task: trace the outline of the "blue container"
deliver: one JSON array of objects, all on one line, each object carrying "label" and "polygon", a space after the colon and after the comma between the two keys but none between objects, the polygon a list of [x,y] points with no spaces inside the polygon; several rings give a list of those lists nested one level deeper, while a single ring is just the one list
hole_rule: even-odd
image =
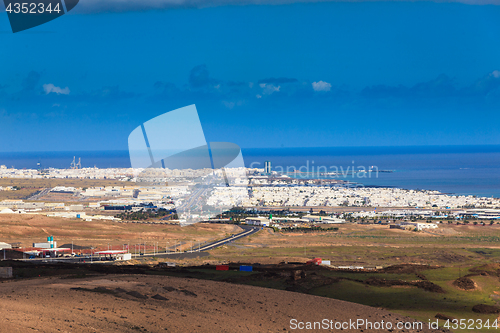
[{"label": "blue container", "polygon": [[253,271],[253,267],[252,266],[242,265],[240,267],[240,271],[248,272],[252,272]]}]

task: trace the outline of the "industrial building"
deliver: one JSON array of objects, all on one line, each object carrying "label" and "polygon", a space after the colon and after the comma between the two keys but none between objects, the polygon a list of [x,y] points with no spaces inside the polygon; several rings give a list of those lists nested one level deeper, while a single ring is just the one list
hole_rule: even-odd
[{"label": "industrial building", "polygon": [[36,248],[50,249],[57,248],[57,242],[55,241],[54,240],[53,236],[48,236],[47,238],[47,242],[41,243],[33,243],[33,247]]},{"label": "industrial building", "polygon": [[321,223],[338,224],[346,223],[346,220],[335,217],[329,216],[310,215],[306,215],[302,217],[303,220],[307,220],[309,222]]},{"label": "industrial building", "polygon": [[245,220],[246,224],[250,225],[263,226],[269,226],[270,220],[266,217],[247,217]]}]

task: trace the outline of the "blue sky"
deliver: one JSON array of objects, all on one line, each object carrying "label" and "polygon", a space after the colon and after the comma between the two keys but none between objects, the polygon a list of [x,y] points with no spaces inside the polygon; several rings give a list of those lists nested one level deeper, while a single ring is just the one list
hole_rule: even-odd
[{"label": "blue sky", "polygon": [[94,9],[82,3],[69,14],[47,24],[12,35],[5,12],[0,14],[1,64],[0,79],[0,151],[111,150],[126,150],[128,134],[140,124],[164,112],[187,105],[196,104],[208,141],[230,141],[245,147],[295,147],[500,144],[500,42],[500,6],[425,2],[309,2],[289,4],[232,6],[224,4],[208,8],[170,8],[150,11],[146,8]]}]

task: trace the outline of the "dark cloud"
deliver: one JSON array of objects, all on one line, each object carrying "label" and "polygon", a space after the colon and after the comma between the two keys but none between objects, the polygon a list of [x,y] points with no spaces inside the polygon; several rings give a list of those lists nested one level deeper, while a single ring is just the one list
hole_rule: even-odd
[{"label": "dark cloud", "polygon": [[[86,0],[80,2],[73,12],[87,13],[106,12],[125,12],[134,11],[157,10],[164,10],[180,8],[201,8],[234,5],[240,6],[243,5],[283,5],[297,3],[339,2],[376,2],[380,0],[215,0],[211,1],[201,0]],[[471,5],[484,5],[489,4],[496,5],[500,5],[500,0],[433,0],[436,2],[452,3],[454,2],[463,3]],[[430,0],[392,0],[395,2],[401,2],[428,1]]]},{"label": "dark cloud", "polygon": [[411,89],[412,93],[420,95],[443,97],[455,96],[459,93],[456,87],[456,80],[451,78],[444,74],[440,74],[436,79],[430,81],[417,84]]},{"label": "dark cloud", "polygon": [[38,72],[34,71],[30,71],[27,76],[27,77],[24,78],[22,82],[22,89],[28,91],[33,91],[38,83],[40,79],[40,75]]},{"label": "dark cloud", "polygon": [[233,81],[229,81],[225,84],[229,87],[241,87],[249,85],[247,84],[249,83],[243,82],[237,82]]},{"label": "dark cloud", "polygon": [[498,92],[500,85],[500,71],[496,70],[492,72],[479,79],[471,86],[466,89],[467,94],[480,95],[488,95],[494,92]]},{"label": "dark cloud", "polygon": [[465,104],[469,105],[490,106],[500,105],[500,77],[500,71],[494,71],[467,85],[459,86],[456,79],[445,74],[441,74],[433,79],[417,83],[411,86],[399,85],[377,85],[365,87],[360,92],[347,87],[329,86],[330,89],[318,93],[314,91],[314,82],[309,82],[287,77],[271,77],[259,80],[257,84],[241,81],[222,81],[212,78],[206,65],[200,65],[195,67],[190,71],[188,79],[189,85],[179,86],[161,81],[155,82],[153,96],[169,100],[196,102],[197,101],[224,101],[235,106],[237,101],[245,101],[245,106],[249,103],[261,103],[266,100],[281,103],[285,100],[295,103],[326,103],[330,105],[344,105],[350,107],[385,108],[425,108],[458,107]]},{"label": "dark cloud", "polygon": [[159,96],[167,98],[181,98],[183,94],[183,93],[180,88],[178,88],[175,84],[168,82],[157,81],[154,85],[154,93]]},{"label": "dark cloud", "polygon": [[85,96],[91,97],[99,99],[109,99],[114,100],[138,97],[139,95],[133,92],[129,92],[121,90],[118,86],[108,86],[104,87],[90,92],[91,93],[81,95],[80,97]]},{"label": "dark cloud", "polygon": [[298,80],[294,78],[286,78],[282,77],[280,78],[271,78],[263,79],[258,81],[258,84],[278,84],[293,83],[298,82]]},{"label": "dark cloud", "polygon": [[189,77],[189,85],[193,88],[202,88],[217,84],[218,80],[211,78],[208,70],[206,65],[204,63],[203,65],[199,65],[194,67],[190,72]]},{"label": "dark cloud", "polygon": [[455,79],[453,79],[444,74],[440,74],[437,78],[429,81],[418,83],[412,87],[408,87],[401,85],[395,86],[377,85],[364,88],[361,92],[361,96],[369,98],[384,98],[393,97],[398,98],[421,97],[451,97],[456,96],[461,93],[456,87]]},{"label": "dark cloud", "polygon": [[409,88],[402,85],[395,86],[379,85],[373,85],[375,86],[365,87],[361,92],[361,96],[369,98],[380,98],[395,97],[405,95],[407,95]]},{"label": "dark cloud", "polygon": [[361,92],[361,97],[377,99],[386,98],[408,99],[421,98],[447,98],[458,99],[483,97],[492,96],[500,96],[500,71],[495,70],[472,83],[459,88],[455,79],[451,78],[444,74],[439,75],[436,79],[416,84],[410,88],[403,85],[393,86],[381,85],[377,85],[364,88]]},{"label": "dark cloud", "polygon": [[175,84],[168,82],[160,81],[156,81],[153,86],[155,90],[161,90],[178,89],[175,85]]}]

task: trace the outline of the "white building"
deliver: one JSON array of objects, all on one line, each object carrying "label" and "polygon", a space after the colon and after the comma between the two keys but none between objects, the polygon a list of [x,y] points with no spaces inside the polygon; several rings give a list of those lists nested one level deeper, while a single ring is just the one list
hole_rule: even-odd
[{"label": "white building", "polygon": [[250,225],[263,226],[269,226],[269,219],[265,217],[247,217],[245,220],[246,224]]},{"label": "white building", "polygon": [[11,244],[9,244],[4,242],[0,242],[0,250],[5,249],[12,249],[12,248]]},{"label": "white building", "polygon": [[435,223],[428,223],[410,222],[401,222],[399,225],[402,227],[408,226],[413,227],[420,231],[420,230],[427,229],[434,229],[438,228],[438,225]]},{"label": "white building", "polygon": [[347,222],[343,219],[338,218],[334,217],[326,216],[310,215],[306,215],[302,217],[303,220],[307,220],[308,222],[325,223],[345,223]]}]

